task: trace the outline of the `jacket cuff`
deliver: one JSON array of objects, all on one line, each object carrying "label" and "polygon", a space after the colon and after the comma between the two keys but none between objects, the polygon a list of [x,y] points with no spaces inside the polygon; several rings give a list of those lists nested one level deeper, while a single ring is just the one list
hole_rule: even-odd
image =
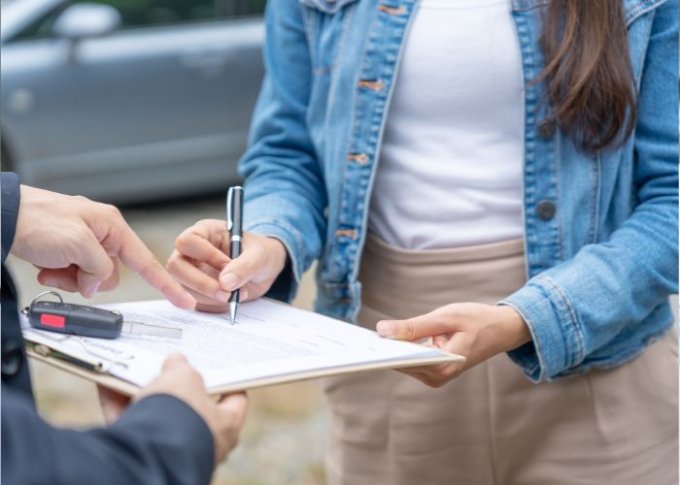
[{"label": "jacket cuff", "polygon": [[567,370],[582,361],[585,356],[584,336],[574,310],[564,291],[549,277],[539,275],[528,282],[524,287],[497,304],[511,306],[519,313],[530,330],[532,341],[509,352],[509,356],[522,370],[527,377],[534,382],[552,380],[565,374]]},{"label": "jacket cuff", "polygon": [[1,254],[2,262],[4,263],[11,249],[15,235],[20,203],[20,187],[19,178],[16,174],[9,172],[5,172],[1,174],[0,184],[1,186],[1,198],[0,202],[1,206],[1,216],[2,220],[1,227]]},{"label": "jacket cuff", "polygon": [[155,394],[141,400],[132,406],[112,425],[110,429],[141,429],[146,439],[153,442],[158,448],[159,455],[163,455],[163,448],[170,448],[173,455],[180,449],[186,464],[194,470],[187,470],[187,476],[198,478],[196,484],[206,484],[210,482],[215,464],[215,445],[212,433],[203,419],[188,405],[176,397],[166,394]]},{"label": "jacket cuff", "polygon": [[296,296],[300,281],[306,267],[297,255],[303,253],[304,249],[301,235],[296,230],[286,223],[282,221],[256,221],[246,224],[245,230],[252,233],[274,238],[280,241],[284,246],[288,255],[288,259],[285,268],[277,278],[270,289],[265,296],[290,303]]}]

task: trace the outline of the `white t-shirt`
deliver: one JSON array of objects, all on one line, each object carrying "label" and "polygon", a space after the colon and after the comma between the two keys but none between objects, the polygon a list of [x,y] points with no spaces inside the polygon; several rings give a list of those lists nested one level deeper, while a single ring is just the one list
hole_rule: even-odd
[{"label": "white t-shirt", "polygon": [[407,38],[388,114],[369,212],[369,230],[391,245],[409,249],[439,249],[489,243],[519,238],[523,236],[523,141],[524,127],[523,77],[519,45],[512,21],[509,0],[421,0]]}]

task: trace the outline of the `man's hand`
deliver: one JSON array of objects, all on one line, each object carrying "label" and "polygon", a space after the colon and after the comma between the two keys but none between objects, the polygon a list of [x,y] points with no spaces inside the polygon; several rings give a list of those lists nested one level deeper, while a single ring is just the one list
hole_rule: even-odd
[{"label": "man's hand", "polygon": [[377,323],[377,331],[382,337],[400,340],[417,341],[428,339],[425,345],[438,348],[447,352],[467,357],[465,362],[409,368],[401,371],[433,387],[441,387],[467,369],[500,353],[511,350],[531,340],[531,335],[521,316],[511,307],[471,303],[457,303],[438,308],[427,314],[404,320],[384,320]]},{"label": "man's hand", "polygon": [[287,255],[286,249],[281,242],[273,238],[245,232],[243,239],[243,253],[236,259],[232,260],[227,256],[229,251],[229,236],[225,221],[217,220],[202,220],[183,232],[176,240],[176,248],[166,264],[168,271],[191,292],[198,302],[197,309],[205,311],[225,312],[231,291],[240,288],[241,301],[256,299],[266,293],[285,266]]},{"label": "man's hand", "polygon": [[215,443],[215,455],[216,463],[223,461],[231,450],[238,444],[238,438],[245,419],[247,408],[247,399],[245,394],[240,393],[224,396],[217,402],[207,395],[202,378],[198,372],[190,366],[185,357],[180,354],[173,354],[165,360],[161,374],[147,387],[141,391],[136,400],[156,394],[165,394],[174,396],[186,403],[204,420],[210,429]]},{"label": "man's hand", "polygon": [[122,414],[132,401],[130,397],[100,385],[97,385],[98,394],[104,420],[108,426],[118,420]]},{"label": "man's hand", "polygon": [[118,283],[118,260],[123,263],[157,289],[176,306],[183,308],[195,308],[196,301],[171,277],[125,221],[119,211],[113,206],[94,202],[82,197],[69,196],[22,185],[20,205],[15,237],[11,253],[39,267],[38,279],[41,284],[72,292],[79,291],[84,297],[90,297],[98,290],[113,289]]}]

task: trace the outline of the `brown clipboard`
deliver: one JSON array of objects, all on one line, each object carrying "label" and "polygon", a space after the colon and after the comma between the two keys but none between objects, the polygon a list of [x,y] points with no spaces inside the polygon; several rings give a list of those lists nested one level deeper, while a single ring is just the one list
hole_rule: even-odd
[{"label": "brown clipboard", "polygon": [[102,386],[116,391],[129,396],[134,396],[139,392],[140,387],[136,385],[112,375],[105,371],[97,369],[96,365],[83,361],[77,363],[75,359],[71,359],[67,360],[59,356],[60,354],[42,344],[33,344],[27,341],[27,346],[26,350],[28,357]]},{"label": "brown clipboard", "polygon": [[[461,362],[466,361],[463,356],[448,354],[440,356],[417,359],[411,359],[407,362],[389,361],[338,367],[317,369],[289,374],[267,377],[220,386],[207,389],[210,395],[219,395],[259,388],[327,377],[376,370],[400,369],[412,367]],[[27,354],[31,358],[128,396],[134,396],[140,391],[141,387],[110,374],[101,366],[97,366],[96,360],[86,361],[71,358],[49,348],[48,346],[27,341]]]}]

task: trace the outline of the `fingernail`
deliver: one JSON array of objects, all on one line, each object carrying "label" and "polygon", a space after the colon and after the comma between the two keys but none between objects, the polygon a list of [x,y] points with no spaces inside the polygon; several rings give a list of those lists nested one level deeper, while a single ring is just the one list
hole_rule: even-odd
[{"label": "fingernail", "polygon": [[224,302],[228,301],[230,297],[230,294],[231,293],[219,290],[215,293],[215,298],[220,301]]},{"label": "fingernail", "polygon": [[386,338],[391,338],[395,336],[396,330],[396,323],[389,321],[380,321],[377,325],[377,331],[380,336]]},{"label": "fingernail", "polygon": [[99,287],[99,284],[95,284],[87,288],[83,291],[83,296],[86,298],[92,298],[96,293]]},{"label": "fingernail", "polygon": [[220,281],[221,286],[226,290],[230,290],[234,289],[237,285],[239,281],[237,276],[233,273],[228,273],[221,276]]}]

